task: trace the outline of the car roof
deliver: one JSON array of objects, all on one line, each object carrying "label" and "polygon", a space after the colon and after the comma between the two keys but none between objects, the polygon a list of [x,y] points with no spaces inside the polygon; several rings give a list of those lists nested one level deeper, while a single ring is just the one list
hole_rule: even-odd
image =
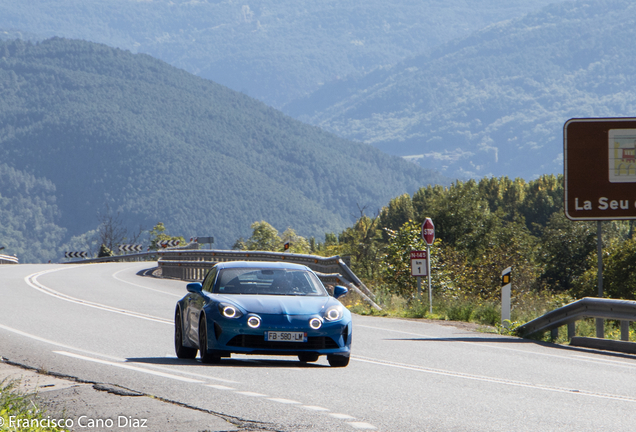
[{"label": "car roof", "polygon": [[234,268],[256,268],[279,269],[311,270],[307,266],[299,264],[284,262],[253,261],[234,261],[230,262],[221,262],[216,264],[217,269]]}]

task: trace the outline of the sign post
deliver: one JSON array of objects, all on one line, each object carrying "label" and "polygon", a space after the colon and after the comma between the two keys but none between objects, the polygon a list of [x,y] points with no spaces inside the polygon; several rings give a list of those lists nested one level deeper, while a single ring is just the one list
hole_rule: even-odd
[{"label": "sign post", "polygon": [[511,315],[510,311],[511,309],[511,267],[507,267],[502,273],[501,303],[501,322],[504,327],[508,328],[508,323],[505,322],[506,320],[510,321]]},{"label": "sign post", "polygon": [[[603,283],[601,221],[606,220],[625,220],[636,219],[636,118],[604,118],[588,119],[569,119],[564,126],[564,208],[566,217],[574,221],[580,220],[597,221],[598,296],[603,297]],[[604,337],[603,319],[596,318],[596,337]]]},{"label": "sign post", "polygon": [[214,243],[214,237],[210,236],[205,236],[207,237],[197,237],[195,241],[198,243],[208,244],[210,249],[211,249],[212,244]]},{"label": "sign post", "polygon": [[[427,245],[427,257],[430,257],[430,245],[434,244],[435,236],[435,228],[433,222],[431,218],[427,218],[422,225],[422,237]],[[427,259],[427,269],[428,283],[429,305],[429,310],[432,315],[432,311],[433,313],[432,302],[431,273],[430,270],[430,259]]]},{"label": "sign post", "polygon": [[411,267],[411,275],[417,277],[418,297],[421,297],[421,276],[426,276],[428,272],[428,255],[426,251],[410,251]]}]

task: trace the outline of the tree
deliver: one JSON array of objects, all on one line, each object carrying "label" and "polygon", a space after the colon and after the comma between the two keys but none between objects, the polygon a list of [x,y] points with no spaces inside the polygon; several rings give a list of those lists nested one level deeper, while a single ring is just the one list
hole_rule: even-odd
[{"label": "tree", "polygon": [[110,249],[103,244],[100,247],[100,249],[98,255],[99,258],[104,257],[109,257],[114,255],[111,249]]},{"label": "tree", "polygon": [[528,227],[533,234],[539,236],[541,235],[541,227],[547,226],[550,219],[554,213],[563,211],[563,184],[564,180],[563,175],[555,176],[551,174],[542,176],[528,184],[526,196],[521,207],[521,211]]},{"label": "tree", "polygon": [[289,226],[282,235],[280,240],[282,244],[289,243],[289,249],[285,252],[301,254],[306,254],[310,253],[310,245],[306,238],[300,236]]},{"label": "tree", "polygon": [[105,212],[103,213],[98,212],[97,216],[99,223],[97,230],[98,242],[109,250],[114,251],[119,244],[123,244],[127,242],[136,243],[144,230],[141,225],[136,233],[131,232],[125,227],[119,211],[114,215],[108,203],[105,203]]},{"label": "tree", "polygon": [[582,275],[590,266],[589,257],[597,248],[596,231],[593,222],[574,222],[567,219],[562,212],[556,212],[550,218],[548,224],[543,230],[538,251],[538,262],[544,266],[540,278],[549,288],[555,291],[566,291],[573,288],[575,280]]},{"label": "tree", "polygon": [[98,238],[99,243],[111,251],[115,249],[116,245],[123,243],[124,240],[127,234],[127,230],[124,226],[119,213],[113,214],[107,202],[105,208],[105,212],[103,213],[98,212],[97,216],[99,223],[97,230]]},{"label": "tree", "polygon": [[404,194],[391,200],[390,201],[388,206],[382,208],[380,212],[380,225],[384,228],[388,228],[392,230],[397,230],[405,223],[410,220],[415,220],[415,214],[413,204],[411,198],[408,194]]},{"label": "tree", "polygon": [[338,255],[351,256],[351,262],[352,270],[363,277],[372,279],[378,276],[377,270],[382,248],[382,232],[379,225],[379,217],[371,218],[362,214],[363,210],[361,208],[361,216],[352,227],[345,229],[340,235],[338,241],[339,246]]},{"label": "tree", "polygon": [[259,222],[254,222],[251,226],[253,231],[252,236],[241,244],[237,241],[235,247],[238,245],[244,250],[275,251],[280,251],[282,248],[282,243],[277,230],[271,225],[265,221],[261,221]]},{"label": "tree", "polygon": [[173,240],[174,241],[179,241],[179,245],[185,245],[185,241],[184,237],[171,236],[165,233],[166,229],[162,222],[158,222],[149,233],[150,235],[150,250],[156,250],[160,249],[160,242]]}]

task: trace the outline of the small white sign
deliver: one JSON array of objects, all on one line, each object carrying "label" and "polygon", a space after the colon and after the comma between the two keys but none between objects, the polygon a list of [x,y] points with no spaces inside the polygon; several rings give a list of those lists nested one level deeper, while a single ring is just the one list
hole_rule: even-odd
[{"label": "small white sign", "polygon": [[612,183],[631,183],[636,182],[636,129],[610,129],[608,134],[609,142],[609,181]]},{"label": "small white sign", "polygon": [[410,253],[411,261],[411,272],[412,276],[427,276],[427,255],[426,251],[413,251]]},{"label": "small white sign", "polygon": [[427,274],[427,264],[426,259],[422,260],[411,260],[411,272],[412,276],[426,276]]}]

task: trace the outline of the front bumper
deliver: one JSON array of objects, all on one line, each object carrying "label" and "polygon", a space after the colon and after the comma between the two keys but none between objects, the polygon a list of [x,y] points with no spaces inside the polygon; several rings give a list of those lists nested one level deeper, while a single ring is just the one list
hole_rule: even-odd
[{"label": "front bumper", "polygon": [[[227,354],[232,353],[274,355],[297,355],[310,353],[321,355],[332,354],[349,355],[350,351],[352,331],[351,321],[343,319],[335,322],[329,322],[325,321],[320,329],[316,330],[310,328],[308,322],[316,315],[259,315],[261,319],[261,326],[255,330],[247,326],[247,316],[236,319],[229,319],[219,316],[211,325],[208,321],[208,346],[211,350]],[[307,342],[295,342],[265,341],[265,335],[266,331],[279,331],[302,332],[307,333]]]}]

